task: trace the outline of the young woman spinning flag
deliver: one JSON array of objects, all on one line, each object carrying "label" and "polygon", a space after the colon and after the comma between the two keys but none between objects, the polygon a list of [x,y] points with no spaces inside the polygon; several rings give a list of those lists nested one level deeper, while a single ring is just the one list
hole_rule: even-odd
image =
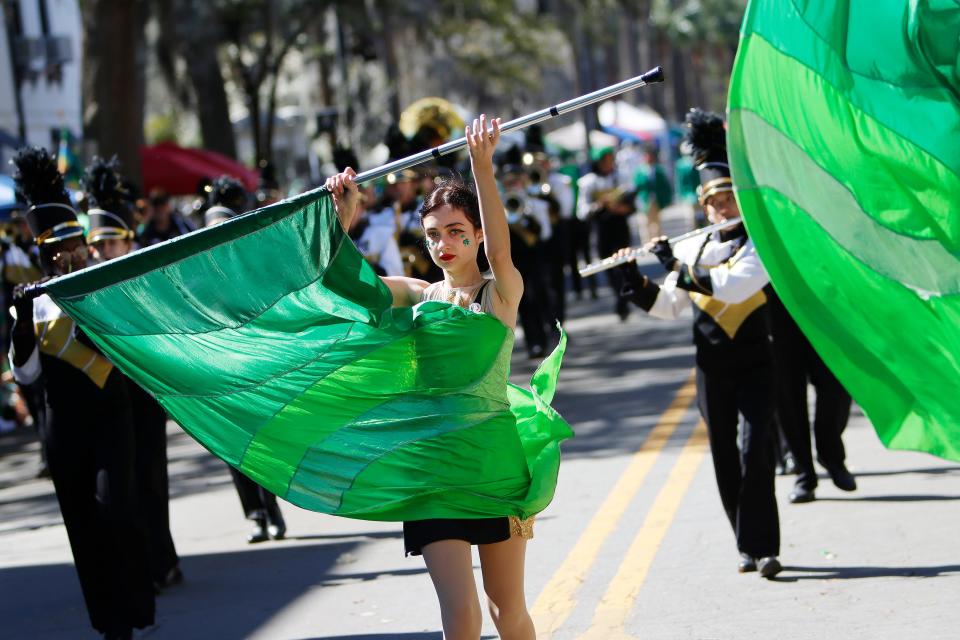
[{"label": "young woman spinning flag", "polygon": [[[413,306],[425,301],[443,301],[491,315],[508,327],[496,365],[505,397],[507,389],[507,378],[518,308],[523,291],[522,278],[511,259],[508,223],[498,192],[492,158],[500,136],[500,119],[492,119],[492,133],[487,133],[487,118],[483,115],[465,130],[477,194],[467,184],[456,178],[445,181],[426,197],[419,213],[431,259],[444,271],[444,280],[434,283],[406,277],[382,277],[392,294],[394,307]],[[445,638],[479,638],[481,626],[481,612],[473,576],[471,545],[478,544],[485,591],[489,599],[490,613],[502,639],[533,639],[536,634],[523,597],[525,541],[532,536],[533,517],[524,520],[511,516],[489,518],[416,520],[403,523],[406,553],[422,554],[439,598]],[[338,217],[345,228],[349,228],[360,195],[351,168],[327,180],[326,187],[332,193]],[[481,243],[491,268],[491,274],[482,274],[476,261]],[[496,453],[478,451],[477,455]]]}]

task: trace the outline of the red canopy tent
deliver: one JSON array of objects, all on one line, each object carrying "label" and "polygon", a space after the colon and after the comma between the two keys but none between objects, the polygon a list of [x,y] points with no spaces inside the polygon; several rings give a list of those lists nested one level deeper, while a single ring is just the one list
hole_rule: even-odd
[{"label": "red canopy tent", "polygon": [[252,191],[257,188],[259,181],[259,173],[221,154],[208,150],[184,148],[168,141],[152,146],[141,146],[140,153],[145,194],[158,187],[173,195],[186,195],[195,194],[199,183],[203,180],[212,180],[223,175],[229,175],[241,181],[248,190]]}]

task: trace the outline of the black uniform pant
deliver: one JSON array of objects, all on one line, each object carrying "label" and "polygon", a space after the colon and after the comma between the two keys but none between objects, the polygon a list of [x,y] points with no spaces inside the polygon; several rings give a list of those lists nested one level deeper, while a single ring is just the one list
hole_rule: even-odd
[{"label": "black uniform pant", "polygon": [[549,281],[551,309],[552,313],[548,314],[556,319],[561,325],[565,322],[566,300],[565,266],[569,261],[566,251],[568,243],[567,236],[569,229],[569,220],[559,220],[553,228],[553,233],[550,239],[544,245],[548,281]]},{"label": "black uniform pant", "polygon": [[[598,241],[598,249],[602,258],[609,257],[619,250],[630,246],[630,233],[627,216],[607,214],[597,218]],[[611,269],[606,272],[609,285],[613,291],[614,298],[616,302],[615,311],[622,316],[626,316],[629,312],[629,301],[619,295],[623,284],[623,277],[620,269]]]},{"label": "black uniform pant", "polygon": [[597,289],[596,276],[581,277],[577,266],[581,258],[585,264],[594,262],[591,247],[591,222],[573,218],[567,221],[569,228],[569,232],[567,237],[569,262],[572,276],[572,285],[574,290],[579,296],[582,292],[584,280],[595,297]]},{"label": "black uniform pant", "polygon": [[842,436],[849,418],[852,398],[825,364],[796,324],[782,306],[772,314],[773,321],[774,348],[777,370],[777,413],[784,436],[796,462],[797,474],[796,485],[811,489],[816,488],[818,481],[813,462],[807,396],[808,380],[816,389],[816,405],[813,426],[816,442],[817,456],[825,465],[842,464],[846,460]]},{"label": "black uniform pant", "polygon": [[707,426],[716,478],[722,504],[735,533],[738,550],[756,558],[779,555],[780,535],[774,483],[773,429],[774,401],[770,367],[760,366],[743,371],[724,369],[707,371],[697,366],[697,395],[700,412]]},{"label": "black uniform pant", "polygon": [[245,516],[251,520],[267,520],[271,522],[278,522],[281,518],[278,504],[274,495],[234,468],[229,467]]},{"label": "black uniform pant", "polygon": [[172,568],[177,567],[179,560],[170,531],[169,516],[169,489],[166,426],[167,420],[166,412],[156,400],[130,380],[129,385],[132,399],[137,469],[137,496],[146,532],[150,559],[151,574],[155,582],[162,582]]},{"label": "black uniform pant", "polygon": [[[127,404],[119,405],[109,399],[90,400],[105,405],[94,415],[83,407],[65,407],[47,408],[46,446],[49,466],[92,626],[102,633],[117,632],[136,627],[140,628],[154,624],[154,588],[149,569],[145,536],[136,503],[134,437]],[[113,395],[111,386],[126,384],[122,378],[113,374],[107,381],[107,396]],[[115,395],[128,403],[124,389]]]},{"label": "black uniform pant", "polygon": [[535,260],[518,267],[524,282],[524,294],[521,298],[518,309],[519,321],[524,332],[525,342],[529,355],[543,354],[547,347],[547,339],[549,331],[549,322],[548,315],[551,310],[550,296],[546,288],[543,265]]}]

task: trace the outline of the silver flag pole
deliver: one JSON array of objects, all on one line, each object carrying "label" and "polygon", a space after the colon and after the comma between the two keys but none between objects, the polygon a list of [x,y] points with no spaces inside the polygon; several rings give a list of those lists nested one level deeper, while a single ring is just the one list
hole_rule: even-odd
[{"label": "silver flag pole", "polygon": [[[646,85],[663,82],[664,76],[661,66],[657,66],[644,74],[505,123],[501,127],[501,132],[508,132],[521,129],[576,110],[583,107]],[[360,184],[376,180],[387,175],[455,152],[468,146],[465,137],[358,174],[355,179],[356,183]],[[37,297],[45,292],[45,283],[34,283],[25,287],[24,296]],[[294,200],[308,197],[326,189],[322,186],[290,198]],[[258,209],[232,219],[223,224],[228,224],[246,216],[255,216],[260,210]],[[161,245],[155,245],[135,252],[154,250]],[[198,229],[186,235],[204,233],[205,229]],[[289,201],[284,199],[276,206]]]},{"label": "silver flag pole", "polygon": [[[649,253],[642,248],[635,248],[630,250],[624,255],[619,257],[611,256],[598,262],[592,263],[578,270],[581,277],[585,277],[613,268],[631,261],[637,257]],[[672,245],[687,239],[729,228],[742,223],[742,219],[738,218],[696,229],[670,239],[667,241]]]},{"label": "silver flag pole", "polygon": [[[501,125],[501,132],[506,133],[524,128],[573,111],[589,105],[646,85],[662,82],[664,78],[662,68],[658,66],[641,75],[519,118],[512,120]],[[359,184],[376,180],[385,176],[461,150],[467,146],[467,138],[463,137],[434,148],[391,162],[380,167],[359,173],[354,181]]]}]

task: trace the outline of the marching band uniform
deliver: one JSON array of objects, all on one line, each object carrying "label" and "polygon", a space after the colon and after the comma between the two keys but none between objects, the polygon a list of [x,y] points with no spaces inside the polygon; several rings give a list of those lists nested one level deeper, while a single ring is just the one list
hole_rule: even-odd
[{"label": "marching band uniform", "polygon": [[[613,167],[605,172],[600,169],[607,157],[613,159],[613,149],[605,148],[594,152],[594,170],[578,180],[579,192],[578,215],[585,220],[592,220],[597,229],[597,248],[602,256],[609,256],[621,249],[630,246],[630,233],[628,218],[634,211],[631,192],[620,185],[617,173]],[[629,304],[618,296],[622,283],[622,277],[619,270],[610,270],[607,275],[616,299],[615,312],[624,321],[629,314]]]},{"label": "marching band uniform", "polygon": [[[687,240],[672,248],[663,240],[653,250],[670,272],[662,286],[641,277],[634,263],[623,269],[627,282],[620,294],[655,317],[675,318],[691,302],[694,310],[694,334],[698,406],[708,430],[716,478],[722,502],[736,538],[741,557],[740,571],[759,569],[765,578],[779,573],[780,532],[774,488],[773,432],[774,416],[773,360],[768,300],[772,292],[768,276],[742,224],[727,233]],[[702,184],[701,200],[705,201],[715,194],[733,191],[724,146],[721,161],[698,162]],[[743,417],[742,425],[738,425],[738,413]],[[741,442],[738,448],[738,426]]]},{"label": "marching band uniform", "polygon": [[[41,379],[46,393],[46,428],[44,432],[48,463],[92,626],[109,637],[130,638],[134,627],[142,628],[154,623],[154,587],[151,580],[143,526],[136,507],[134,438],[126,380],[75,325],[45,294],[32,301],[20,295],[15,305],[19,316],[14,327],[10,357],[15,379],[25,385]],[[32,205],[26,216],[39,245],[47,252],[56,251],[65,240],[83,237],[83,230],[64,190],[54,159],[41,150],[27,150],[16,157],[18,186]],[[37,187],[44,181],[54,189]],[[87,252],[82,242],[75,250]]]},{"label": "marching band uniform", "polygon": [[813,427],[816,439],[817,459],[828,471],[835,485],[842,490],[851,491],[856,489],[855,479],[845,466],[845,450],[841,437],[849,417],[852,398],[819,356],[777,296],[773,296],[770,305],[774,342],[774,352],[777,363],[777,412],[782,430],[796,464],[797,476],[794,488],[789,497],[791,503],[813,502],[818,481],[812,456],[807,396],[808,381],[816,388],[816,400]]},{"label": "marching band uniform", "polygon": [[[169,488],[166,427],[167,414],[159,402],[126,376],[133,420],[136,467],[136,495],[147,539],[151,574],[155,585],[159,588],[182,582],[183,578],[169,523]],[[132,205],[112,162],[107,164],[96,157],[84,176],[84,185],[90,198],[88,245],[94,245],[109,240],[126,240],[133,242],[135,225]]]}]

